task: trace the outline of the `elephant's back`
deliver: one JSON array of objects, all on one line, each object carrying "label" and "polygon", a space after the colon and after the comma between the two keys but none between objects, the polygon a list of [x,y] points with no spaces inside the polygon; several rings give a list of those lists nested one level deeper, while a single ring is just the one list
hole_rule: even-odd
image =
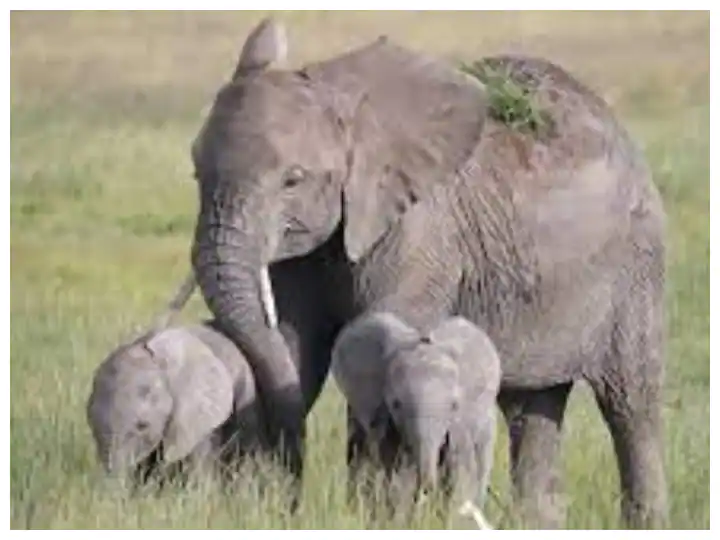
[{"label": "elephant's back", "polygon": [[223,333],[217,328],[213,320],[202,324],[197,324],[189,327],[189,331],[207,347],[211,350],[214,355],[224,364],[230,375],[233,380],[247,380],[254,381],[251,368],[245,356],[239,348]]},{"label": "elephant's back", "polygon": [[545,187],[558,170],[574,171],[598,160],[608,161],[609,167],[622,171],[633,171],[633,177],[649,176],[648,168],[641,151],[627,131],[620,123],[608,104],[594,91],[557,64],[541,58],[505,55],[484,58],[480,63],[491,73],[519,89],[527,92],[528,110],[524,111],[519,107],[514,119],[503,115],[501,94],[497,89],[498,82],[488,86],[488,92],[496,95],[488,100],[490,111],[483,140],[486,149],[482,156],[500,174],[505,170],[525,171],[534,174],[537,187]]}]

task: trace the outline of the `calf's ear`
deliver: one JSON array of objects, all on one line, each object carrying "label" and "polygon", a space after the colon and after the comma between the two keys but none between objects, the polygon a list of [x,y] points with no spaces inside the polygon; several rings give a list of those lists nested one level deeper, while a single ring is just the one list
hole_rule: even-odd
[{"label": "calf's ear", "polygon": [[162,333],[151,340],[148,344],[163,360],[169,389],[173,398],[173,408],[166,429],[163,441],[163,453],[165,461],[172,462],[185,458],[207,437],[227,420],[232,413],[234,396],[232,380],[223,363],[214,355],[210,349],[192,335],[182,329],[173,329]]}]

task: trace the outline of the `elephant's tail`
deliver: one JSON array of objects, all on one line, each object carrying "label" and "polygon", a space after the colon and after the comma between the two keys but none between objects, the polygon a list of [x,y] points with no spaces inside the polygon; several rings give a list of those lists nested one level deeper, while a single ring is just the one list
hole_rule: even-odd
[{"label": "elephant's tail", "polygon": [[151,335],[166,329],[173,321],[175,317],[184,307],[194,292],[197,285],[194,272],[190,271],[180,286],[177,290],[165,309],[154,321],[147,333]]}]

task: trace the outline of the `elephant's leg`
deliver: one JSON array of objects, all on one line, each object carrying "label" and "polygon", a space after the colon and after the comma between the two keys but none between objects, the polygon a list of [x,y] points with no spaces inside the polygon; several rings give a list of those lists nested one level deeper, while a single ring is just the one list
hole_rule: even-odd
[{"label": "elephant's leg", "polygon": [[[314,324],[318,313],[307,310],[301,310],[297,305],[291,305],[289,309],[281,311],[279,326],[281,332],[285,338],[291,353],[299,369],[302,391],[305,404],[305,418],[320,395],[329,370],[332,343],[336,332],[325,331],[323,326]],[[300,439],[299,460],[293,472],[297,480],[294,484],[294,490],[297,500],[301,488],[299,480],[302,478],[306,439],[306,431],[303,425]]]},{"label": "elephant's leg", "polygon": [[347,451],[346,456],[348,469],[347,492],[347,499],[349,504],[356,504],[360,499],[369,511],[369,518],[374,521],[381,519],[391,519],[395,510],[394,506],[396,502],[391,491],[391,484],[396,467],[399,451],[399,446],[397,440],[389,438],[373,442],[348,407],[347,412]]},{"label": "elephant's leg", "polygon": [[484,423],[477,429],[475,441],[474,455],[477,465],[477,476],[476,483],[478,487],[476,498],[477,503],[480,509],[484,509],[490,484],[491,477],[494,460],[494,452],[496,436],[496,415],[494,409]]},{"label": "elephant's leg", "polygon": [[150,481],[155,480],[159,488],[163,483],[163,479],[161,463],[161,453],[159,449],[156,449],[146,458],[132,469],[131,476],[131,492],[137,492],[139,488],[147,485]]},{"label": "elephant's leg", "polygon": [[[302,258],[288,260],[271,266],[270,270],[278,313],[278,326],[285,339],[294,362],[299,372],[306,416],[316,401],[327,378],[330,364],[332,345],[340,327],[331,317],[324,296],[323,273],[321,265],[310,256]],[[299,440],[299,448],[280,449],[284,462],[290,463],[290,471],[296,479],[294,486],[295,500],[299,499],[300,481],[302,477],[306,434],[304,424]]]},{"label": "elephant's leg", "polygon": [[384,513],[382,514],[385,519],[392,520],[404,513],[410,516],[408,512],[414,503],[416,492],[416,475],[415,468],[410,466],[407,453],[403,446],[402,439],[394,424],[391,421],[378,445],[378,456],[380,463],[380,470],[374,470],[375,478],[379,480],[375,482],[375,495],[376,505],[383,509]]},{"label": "elephant's leg", "polygon": [[458,426],[458,428],[452,431],[448,439],[441,449],[438,466],[439,477],[438,492],[440,499],[441,520],[446,523],[454,518],[456,514],[463,515],[467,503],[474,506],[475,501],[479,494],[479,462],[474,443],[474,427],[464,426]]},{"label": "elephant's leg", "polygon": [[336,328],[323,328],[315,325],[308,319],[292,320],[286,312],[281,317],[279,328],[285,339],[292,355],[298,366],[305,405],[305,416],[307,416],[317,400],[323,387],[328,375],[331,357],[332,345],[337,332]]},{"label": "elephant's leg", "polygon": [[184,465],[189,479],[202,482],[209,479],[216,480],[222,480],[222,476],[224,471],[224,467],[221,461],[221,439],[219,430],[204,439],[197,445],[186,459]]},{"label": "elephant's leg", "polygon": [[557,469],[557,458],[560,444],[562,423],[572,383],[568,383],[541,390],[502,390],[498,402],[508,424],[510,443],[511,477],[515,493],[515,498],[525,524],[535,528],[560,528],[564,522],[564,508],[559,499],[559,479]]},{"label": "elephant's leg", "polygon": [[363,480],[361,476],[363,468],[371,464],[372,460],[372,456],[368,438],[363,428],[353,415],[352,411],[347,407],[346,418],[347,416],[347,422],[346,460],[348,469],[347,488],[347,498],[349,502],[355,502],[358,496],[365,496],[364,489]]},{"label": "elephant's leg", "polygon": [[622,514],[627,526],[633,528],[661,528],[667,524],[667,498],[662,445],[661,391],[663,374],[661,351],[662,343],[662,316],[660,295],[651,294],[652,283],[649,279],[647,284],[638,286],[629,300],[619,311],[612,337],[610,351],[601,372],[588,378],[612,437],[618,462],[622,495]]},{"label": "elephant's leg", "polygon": [[661,441],[661,423],[659,407],[654,398],[650,398],[652,391],[639,385],[629,388],[625,383],[621,388],[613,387],[612,383],[594,383],[597,400],[612,437],[619,467],[622,496],[622,515],[627,526],[633,528],[663,528],[667,515],[665,482]]},{"label": "elephant's leg", "polygon": [[280,329],[288,345],[292,357],[299,370],[306,414],[310,412],[323,387],[328,375],[332,348],[335,339],[345,321],[338,313],[337,303],[341,294],[328,284],[333,281],[332,270],[328,269],[326,261],[328,247],[319,249],[303,257],[290,259],[271,265],[270,272],[277,309]]}]

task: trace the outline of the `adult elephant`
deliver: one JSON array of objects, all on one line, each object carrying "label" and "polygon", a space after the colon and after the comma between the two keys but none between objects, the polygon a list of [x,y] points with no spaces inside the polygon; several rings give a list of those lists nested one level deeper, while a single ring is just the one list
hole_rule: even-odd
[{"label": "adult elephant", "polygon": [[[666,492],[662,458],[661,393],[663,374],[664,209],[642,154],[602,100],[560,68],[543,60],[519,57],[488,58],[485,62],[533,90],[537,106],[549,114],[551,129],[534,132],[496,120],[485,87],[450,64],[407,50],[384,38],[349,53],[296,70],[274,68],[286,49],[282,27],[268,18],[249,35],[231,80],[221,88],[192,149],[201,202],[192,254],[194,271],[208,307],[252,363],[272,421],[275,441],[284,440],[290,466],[300,475],[304,419],[326,379],[331,345],[339,328],[360,312],[373,308],[392,312],[423,332],[448,315],[462,315],[487,330],[502,357],[503,379],[499,402],[510,427],[512,476],[517,495],[541,526],[558,525],[553,516],[557,449],[568,395],[575,380],[589,381],[611,433],[619,465],[624,515],[630,526],[659,526],[666,516]],[[268,324],[272,301],[271,280],[281,325]],[[347,451],[351,457],[363,449],[354,431]]]}]

